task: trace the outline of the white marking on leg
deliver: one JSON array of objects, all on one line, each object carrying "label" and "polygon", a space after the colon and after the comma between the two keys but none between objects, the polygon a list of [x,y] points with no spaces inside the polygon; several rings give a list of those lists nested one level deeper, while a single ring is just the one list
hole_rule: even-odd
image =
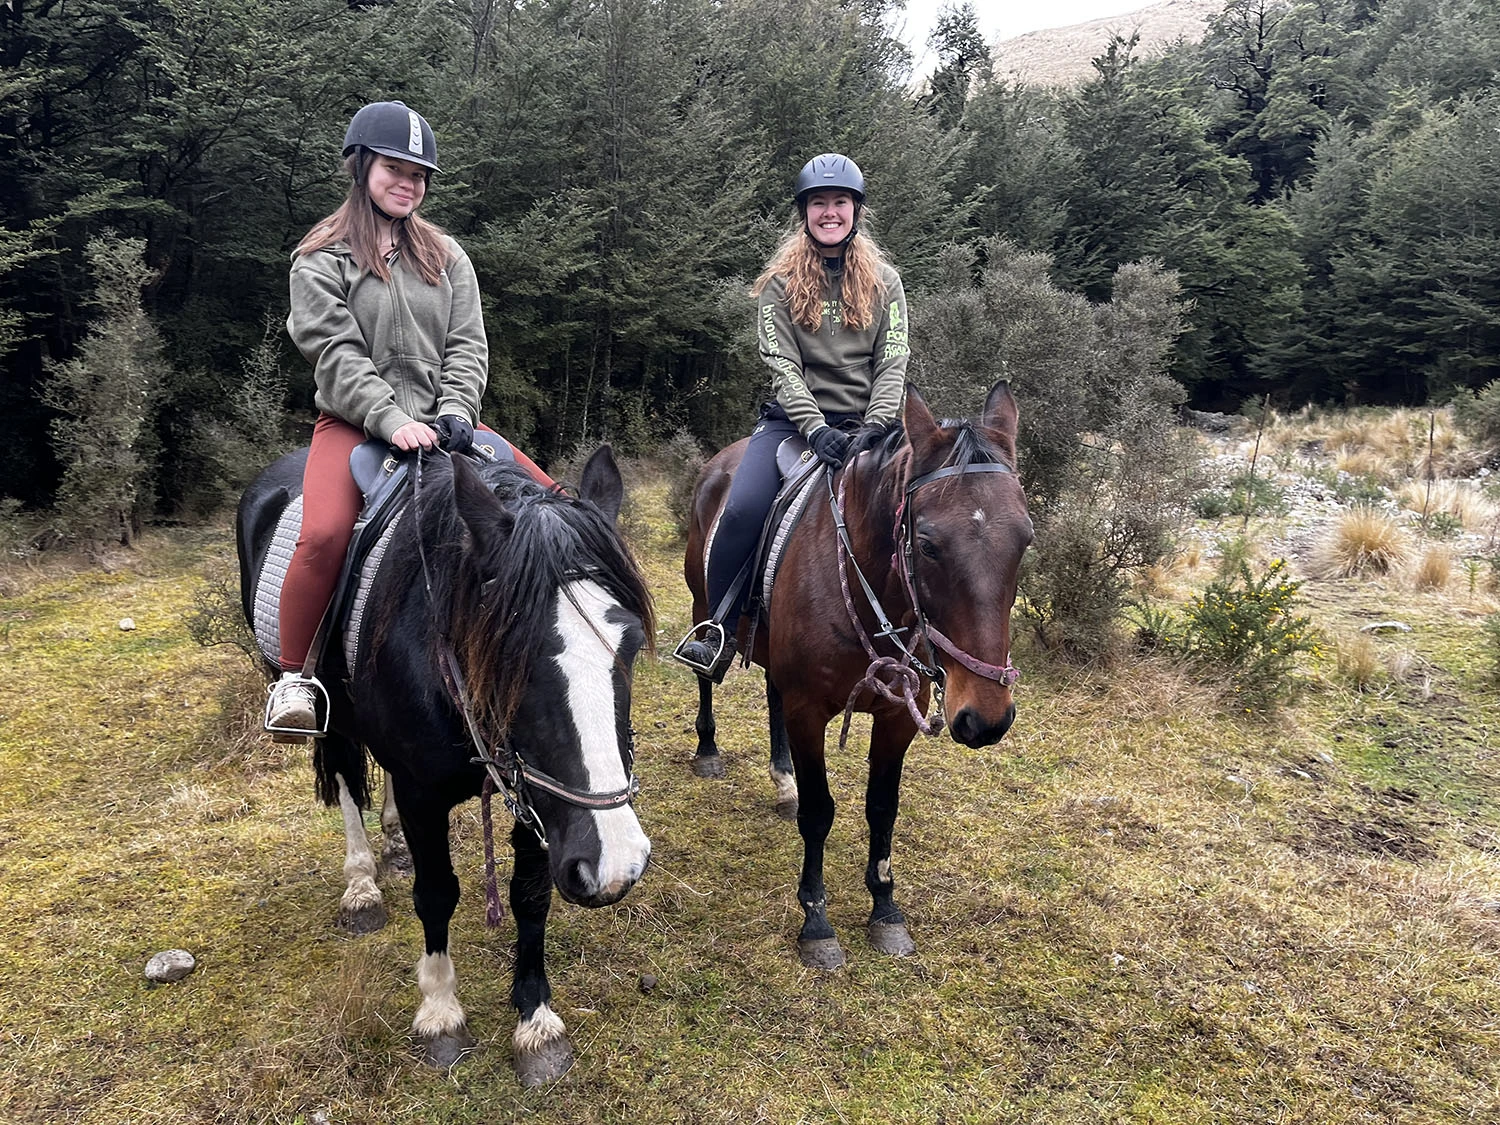
[{"label": "white marking on leg", "polygon": [[892,868],[890,858],[881,859],[877,864],[877,876],[880,882],[889,884],[892,880]]},{"label": "white marking on leg", "polygon": [[423,998],[413,1022],[413,1032],[425,1040],[456,1031],[465,1025],[465,1014],[456,996],[456,974],[451,958],[446,952],[425,954],[417,963],[417,984]]},{"label": "white marking on leg", "polygon": [[776,791],[776,802],[779,804],[798,800],[798,790],[794,773],[778,771],[775,767],[771,767],[769,773]]},{"label": "white marking on leg", "polygon": [[346,839],[346,857],[343,868],[346,885],[341,901],[341,909],[346,912],[355,913],[380,903],[383,897],[376,881],[376,863],[362,819],[361,811],[350,795],[344,778],[340,773],[337,777],[339,804],[343,819]]},{"label": "white marking on leg", "polygon": [[517,1052],[531,1052],[539,1049],[551,1042],[565,1037],[566,1029],[563,1021],[546,1003],[539,1005],[530,1018],[518,1021],[513,1037],[514,1046]]},{"label": "white marking on leg", "polygon": [[[607,618],[607,611],[616,604],[595,581],[585,580],[570,583],[571,599],[565,595],[558,596],[556,626],[564,647],[556,659],[567,684],[568,706],[581,742],[587,787],[594,792],[613,792],[628,784],[616,727],[614,671],[617,651],[625,633],[622,625]],[[631,806],[591,812],[602,847],[596,874],[599,892],[609,894],[635,882],[645,870],[651,847]]]}]

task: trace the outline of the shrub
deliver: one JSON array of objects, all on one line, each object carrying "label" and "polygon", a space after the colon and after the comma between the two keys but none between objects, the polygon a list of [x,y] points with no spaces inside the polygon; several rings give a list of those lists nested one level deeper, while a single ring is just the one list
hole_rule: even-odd
[{"label": "shrub", "polygon": [[152,501],[150,423],[157,407],[158,391],[169,373],[159,336],[141,306],[141,291],[156,276],[144,263],[145,242],[107,232],[88,241],[87,257],[97,285],[93,300],[102,312],[73,360],[48,364],[43,399],[60,414],[51,424],[52,443],[64,470],[56,501],[56,529],[60,537],[96,552],[112,544],[131,544]]},{"label": "shrub", "polygon": [[1226,491],[1219,489],[1212,489],[1197,493],[1192,500],[1192,508],[1197,518],[1211,520],[1223,517],[1230,512],[1230,496]]},{"label": "shrub", "polygon": [[686,429],[678,429],[662,448],[663,469],[668,479],[667,506],[679,535],[685,536],[690,525],[694,490],[698,476],[707,460],[696,439]]},{"label": "shrub", "polygon": [[1471,395],[1461,393],[1454,399],[1453,406],[1454,418],[1460,429],[1477,442],[1493,448],[1500,447],[1500,379],[1489,383]]},{"label": "shrub", "polygon": [[1253,697],[1269,699],[1286,692],[1298,654],[1319,652],[1318,637],[1307,617],[1294,614],[1301,582],[1290,578],[1285,561],[1277,558],[1258,579],[1244,562],[1235,577],[1217,580],[1189,602],[1183,613],[1183,627],[1178,645],[1185,656],[1211,670],[1227,672],[1240,692]]},{"label": "shrub", "polygon": [[1229,483],[1227,502],[1227,513],[1238,516],[1252,516],[1262,514],[1284,514],[1287,509],[1284,490],[1274,482],[1263,476],[1252,476],[1246,473],[1232,479]]}]

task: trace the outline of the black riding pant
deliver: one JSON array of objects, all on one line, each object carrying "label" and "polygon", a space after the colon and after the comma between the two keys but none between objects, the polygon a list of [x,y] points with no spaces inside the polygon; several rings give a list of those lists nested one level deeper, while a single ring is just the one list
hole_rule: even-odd
[{"label": "black riding pant", "polygon": [[[707,592],[710,615],[720,619],[727,633],[733,636],[752,584],[747,566],[759,542],[762,531],[781,484],[775,456],[782,441],[798,432],[779,404],[769,402],[762,407],[760,419],[750,437],[748,448],[734,474],[728,496],[712,541],[707,568]],[[825,414],[825,420],[836,426],[848,421],[859,422],[858,415]],[[737,578],[743,577],[728,609],[721,609]]]}]

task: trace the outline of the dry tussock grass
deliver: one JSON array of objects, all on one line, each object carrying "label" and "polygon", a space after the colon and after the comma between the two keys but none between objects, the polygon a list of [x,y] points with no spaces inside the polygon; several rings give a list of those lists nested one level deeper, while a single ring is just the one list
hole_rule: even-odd
[{"label": "dry tussock grass", "polygon": [[1400,568],[1412,555],[1410,536],[1399,523],[1372,507],[1363,505],[1347,511],[1323,536],[1314,547],[1311,562],[1315,573],[1325,577],[1347,578],[1375,574],[1388,574]]},{"label": "dry tussock grass", "polygon": [[1500,518],[1500,508],[1473,483],[1466,480],[1435,480],[1430,484],[1425,480],[1412,480],[1396,491],[1396,500],[1405,509],[1419,513],[1426,512],[1429,517],[1441,511],[1455,518],[1465,530],[1480,530],[1493,527]]},{"label": "dry tussock grass", "polygon": [[1454,553],[1449,547],[1435,544],[1425,549],[1410,562],[1407,572],[1407,579],[1414,588],[1421,591],[1441,591],[1448,587],[1454,576]]}]

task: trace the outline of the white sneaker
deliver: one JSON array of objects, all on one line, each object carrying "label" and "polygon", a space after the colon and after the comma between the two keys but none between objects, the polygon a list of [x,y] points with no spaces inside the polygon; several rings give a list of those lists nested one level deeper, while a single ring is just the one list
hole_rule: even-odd
[{"label": "white sneaker", "polygon": [[312,736],[319,733],[316,711],[317,695],[312,680],[295,671],[286,671],[269,689],[270,695],[265,712],[265,728],[272,731]]}]

